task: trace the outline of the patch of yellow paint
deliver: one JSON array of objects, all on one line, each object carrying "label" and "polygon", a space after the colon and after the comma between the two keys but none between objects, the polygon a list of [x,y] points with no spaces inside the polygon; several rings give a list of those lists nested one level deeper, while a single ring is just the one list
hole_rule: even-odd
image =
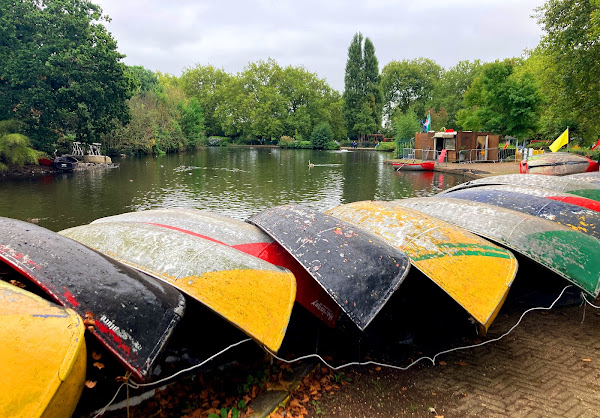
[{"label": "patch of yellow paint", "polygon": [[327,213],[363,228],[380,236],[390,244],[404,251],[409,257],[413,265],[432,280],[479,322],[486,331],[494,320],[507,295],[517,270],[517,261],[512,253],[460,228],[416,211],[397,206],[390,202],[365,201],[353,203],[330,209]]},{"label": "patch of yellow paint", "polygon": [[58,306],[31,293],[0,281],[0,342],[0,369],[3,377],[0,381],[0,416],[72,416],[84,386],[86,367],[86,351],[83,320],[74,311]]}]

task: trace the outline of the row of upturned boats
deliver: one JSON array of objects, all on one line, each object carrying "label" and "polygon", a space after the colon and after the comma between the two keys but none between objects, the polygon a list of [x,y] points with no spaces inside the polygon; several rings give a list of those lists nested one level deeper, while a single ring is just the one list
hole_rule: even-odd
[{"label": "row of upturned boats", "polygon": [[[263,348],[275,353],[282,344],[295,303],[334,328],[342,315],[364,331],[396,291],[402,291],[402,283],[414,267],[438,286],[473,318],[483,333],[491,326],[509,291],[518,269],[516,253],[559,275],[595,299],[600,292],[600,172],[560,177],[526,174],[498,176],[467,182],[429,198],[354,202],[321,212],[299,205],[278,206],[256,214],[244,222],[220,214],[192,209],[172,208],[120,214],[55,233],[41,227],[14,219],[0,218],[0,292],[0,335],[5,343],[0,350],[0,364],[5,376],[0,382],[0,416],[69,415],[75,410],[85,380],[86,360],[85,331],[108,350],[138,382],[147,382],[189,305],[199,303],[248,335]],[[16,287],[9,282],[39,289],[44,298]],[[31,362],[32,356],[45,361]]]}]

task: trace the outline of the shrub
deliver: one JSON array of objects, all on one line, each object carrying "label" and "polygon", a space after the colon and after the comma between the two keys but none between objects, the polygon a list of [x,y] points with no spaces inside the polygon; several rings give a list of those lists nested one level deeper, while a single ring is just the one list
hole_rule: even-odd
[{"label": "shrub", "polygon": [[18,122],[14,120],[5,120],[0,122],[0,170],[4,170],[9,166],[14,166],[21,167],[27,164],[37,164],[37,160],[41,153],[31,148],[30,140],[27,136],[17,133],[20,127]]},{"label": "shrub", "polygon": [[319,149],[324,149],[329,142],[333,141],[333,132],[328,122],[323,122],[315,126],[311,135],[311,141],[314,148]]},{"label": "shrub", "polygon": [[379,151],[390,152],[395,152],[396,150],[396,143],[394,142],[381,142],[377,147],[378,152]]}]

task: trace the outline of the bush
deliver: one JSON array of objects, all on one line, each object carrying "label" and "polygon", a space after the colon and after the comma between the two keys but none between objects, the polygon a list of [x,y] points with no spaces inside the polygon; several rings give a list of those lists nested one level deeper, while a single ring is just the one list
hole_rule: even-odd
[{"label": "bush", "polygon": [[0,170],[4,170],[9,166],[14,166],[21,167],[27,164],[37,164],[38,158],[42,153],[31,148],[30,140],[27,136],[17,133],[20,128],[19,121],[11,120],[0,121]]},{"label": "bush", "polygon": [[394,142],[382,142],[376,147],[378,151],[391,152],[395,152],[396,150],[396,143]]},{"label": "bush", "polygon": [[333,132],[328,122],[323,122],[315,126],[311,135],[311,141],[314,148],[318,149],[322,149],[326,148],[327,144],[333,140]]},{"label": "bush", "polygon": [[9,166],[14,166],[21,167],[27,164],[37,164],[37,160],[40,153],[31,148],[29,138],[24,135],[16,133],[12,133],[6,135],[0,136],[0,169],[4,170]]}]

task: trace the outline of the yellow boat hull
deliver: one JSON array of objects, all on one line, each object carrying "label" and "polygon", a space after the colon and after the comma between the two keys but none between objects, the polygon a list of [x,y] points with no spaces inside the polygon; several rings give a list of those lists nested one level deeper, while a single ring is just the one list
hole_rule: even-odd
[{"label": "yellow boat hull", "polygon": [[1,281],[0,282],[0,368],[2,375],[0,382],[0,416],[7,417],[67,417],[73,414],[85,383],[86,363],[86,347],[84,337],[85,328],[81,317],[70,309],[60,307],[33,294]]},{"label": "yellow boat hull", "polygon": [[296,295],[296,283],[294,275],[286,269],[278,267],[225,245],[185,233],[150,224],[127,222],[111,222],[85,225],[65,230],[60,233],[121,262],[169,283],[203,304],[272,351],[278,351],[285,334]]},{"label": "yellow boat hull", "polygon": [[327,213],[375,233],[408,255],[413,265],[432,280],[467,311],[486,331],[494,320],[507,295],[517,270],[517,261],[512,253],[462,229],[416,211],[397,206],[390,202],[366,201],[344,205],[328,210]]}]

